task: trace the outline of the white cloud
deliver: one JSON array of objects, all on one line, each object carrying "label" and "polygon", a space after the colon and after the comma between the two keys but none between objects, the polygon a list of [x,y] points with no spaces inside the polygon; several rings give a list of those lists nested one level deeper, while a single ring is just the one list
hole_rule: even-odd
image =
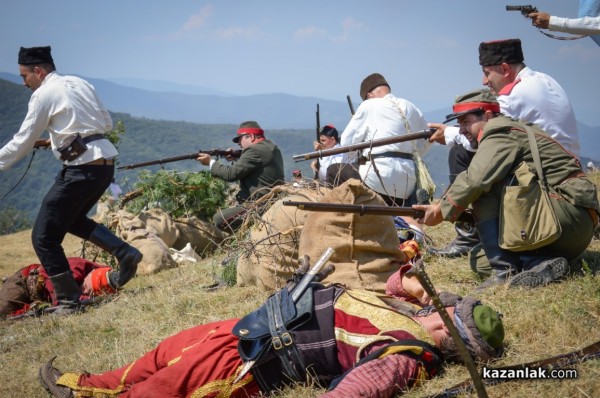
[{"label": "white cloud", "polygon": [[327,31],[324,29],[316,27],[311,25],[303,28],[298,29],[294,32],[293,36],[294,40],[304,41],[305,40],[309,40],[315,38],[321,38],[327,36]]},{"label": "white cloud", "polygon": [[358,21],[351,17],[346,17],[342,22],[342,31],[340,35],[332,37],[331,40],[334,42],[345,42],[349,41],[354,33],[364,32],[368,31],[368,27],[365,23]]},{"label": "white cloud", "polygon": [[325,29],[312,25],[297,29],[293,34],[293,39],[299,41],[303,41],[326,38],[332,42],[345,42],[349,41],[354,33],[359,32],[368,31],[368,27],[364,23],[357,21],[351,17],[346,17],[341,23],[341,32],[337,35],[331,34]]},{"label": "white cloud", "polygon": [[239,39],[252,40],[261,37],[262,35],[261,31],[255,27],[228,27],[230,28],[219,29],[213,32],[213,36],[218,39],[225,40]]},{"label": "white cloud", "polygon": [[206,25],[206,21],[213,15],[214,11],[214,7],[212,4],[208,4],[200,9],[198,13],[190,16],[180,29],[171,35],[170,36],[175,38],[188,36],[199,31],[203,27]]}]

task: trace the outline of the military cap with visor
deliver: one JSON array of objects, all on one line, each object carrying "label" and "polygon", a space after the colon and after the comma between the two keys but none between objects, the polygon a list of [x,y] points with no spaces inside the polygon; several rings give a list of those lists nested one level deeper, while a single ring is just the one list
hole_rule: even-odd
[{"label": "military cap with visor", "polygon": [[239,143],[242,137],[249,134],[254,135],[264,135],[264,131],[256,121],[247,121],[242,123],[241,123],[237,131],[237,136],[231,140],[235,143]]},{"label": "military cap with visor", "polygon": [[491,93],[489,89],[478,89],[456,97],[453,107],[453,113],[446,116],[445,124],[464,115],[471,113],[483,113],[488,110],[494,113],[500,113],[500,106],[495,95]]}]

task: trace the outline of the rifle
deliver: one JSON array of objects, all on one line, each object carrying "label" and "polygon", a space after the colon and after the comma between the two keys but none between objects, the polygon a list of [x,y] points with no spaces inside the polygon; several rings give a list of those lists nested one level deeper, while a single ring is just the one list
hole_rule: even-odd
[{"label": "rifle", "polygon": [[[487,368],[490,370],[509,370],[545,367],[553,369],[563,368],[590,360],[600,358],[600,340],[581,349],[540,360],[510,366]],[[437,394],[426,397],[429,398],[451,398],[459,395],[468,393],[473,390],[473,385],[470,380],[466,380],[451,387]],[[517,381],[521,379],[513,379],[499,378],[497,379],[487,379],[483,381],[485,385],[493,385],[510,381]]]},{"label": "rifle", "polygon": [[531,5],[507,5],[506,7],[506,11],[520,11],[522,15],[523,15],[526,19],[529,14],[534,12],[538,12],[537,8]]},{"label": "rifle", "polygon": [[339,147],[311,152],[299,155],[293,155],[293,158],[296,162],[329,156],[343,153],[347,153],[363,149],[381,146],[398,143],[419,139],[429,139],[436,130],[435,127],[417,132],[391,137],[367,141],[360,143],[352,144]]},{"label": "rifle", "polygon": [[229,157],[237,159],[241,156],[241,150],[223,150],[218,149],[214,150],[200,150],[197,152],[184,155],[161,159],[144,162],[117,167],[118,170],[128,169],[126,170],[142,167],[160,164],[161,165],[167,163],[183,160],[196,159],[199,154],[207,154],[216,157]]},{"label": "rifle", "polygon": [[[424,216],[423,210],[417,210],[410,207],[402,207],[378,205],[361,205],[337,203],[304,202],[294,201],[285,201],[281,204],[285,206],[295,206],[302,210],[309,211],[328,212],[357,213],[362,216],[366,214],[371,215],[403,216],[417,219]],[[457,221],[470,222],[474,222],[472,213],[465,211],[458,216]]]},{"label": "rifle", "polygon": [[423,260],[419,258],[413,269],[418,280],[427,294],[431,297],[433,305],[436,309],[454,342],[461,357],[470,374],[471,378],[470,385],[476,390],[478,398],[487,398],[488,396],[481,377],[478,372],[476,365],[460,335],[460,333],[446,310],[431,280],[425,271]]},{"label": "rifle", "polygon": [[[320,114],[319,105],[317,102],[316,115],[316,141],[319,142],[320,140]],[[314,180],[318,180],[319,178],[319,173],[320,163],[318,159],[317,158],[316,165],[316,170],[314,173]]]},{"label": "rifle", "polygon": [[355,113],[355,112],[350,95],[348,95],[346,96],[348,104],[350,109],[351,115],[354,115]]}]

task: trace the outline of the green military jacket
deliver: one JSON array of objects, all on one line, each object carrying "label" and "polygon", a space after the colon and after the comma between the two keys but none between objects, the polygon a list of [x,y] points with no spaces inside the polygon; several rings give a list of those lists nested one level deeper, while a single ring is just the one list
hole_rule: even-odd
[{"label": "green military jacket", "polygon": [[535,174],[535,167],[528,139],[527,127],[534,129],[534,133],[539,150],[543,172],[550,187],[559,197],[576,206],[593,209],[600,211],[595,185],[583,174],[579,160],[535,125],[523,123],[504,116],[498,116],[488,121],[479,136],[479,147],[467,170],[459,174],[440,202],[443,219],[454,222],[457,216],[484,194],[500,194],[503,186],[513,178],[515,170],[523,161],[527,162],[531,171]]},{"label": "green military jacket", "polygon": [[211,168],[211,174],[228,182],[239,181],[240,190],[236,196],[238,203],[243,203],[251,197],[254,200],[267,193],[273,187],[284,183],[284,168],[282,154],[278,147],[271,140],[264,140],[244,149],[241,154],[240,158],[232,165],[227,165],[216,161]]}]

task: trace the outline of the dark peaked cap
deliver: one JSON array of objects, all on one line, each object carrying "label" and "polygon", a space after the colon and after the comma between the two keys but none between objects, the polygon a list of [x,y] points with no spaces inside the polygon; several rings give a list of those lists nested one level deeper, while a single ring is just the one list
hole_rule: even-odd
[{"label": "dark peaked cap", "polygon": [[51,46],[45,46],[43,47],[35,47],[27,48],[21,47],[19,52],[18,59],[18,65],[31,65],[47,63],[53,63],[53,59],[51,53]]},{"label": "dark peaked cap", "polygon": [[377,87],[384,85],[390,87],[388,83],[382,75],[378,73],[373,73],[365,78],[362,82],[360,88],[360,95],[363,100],[367,100],[367,94],[373,90]]}]

